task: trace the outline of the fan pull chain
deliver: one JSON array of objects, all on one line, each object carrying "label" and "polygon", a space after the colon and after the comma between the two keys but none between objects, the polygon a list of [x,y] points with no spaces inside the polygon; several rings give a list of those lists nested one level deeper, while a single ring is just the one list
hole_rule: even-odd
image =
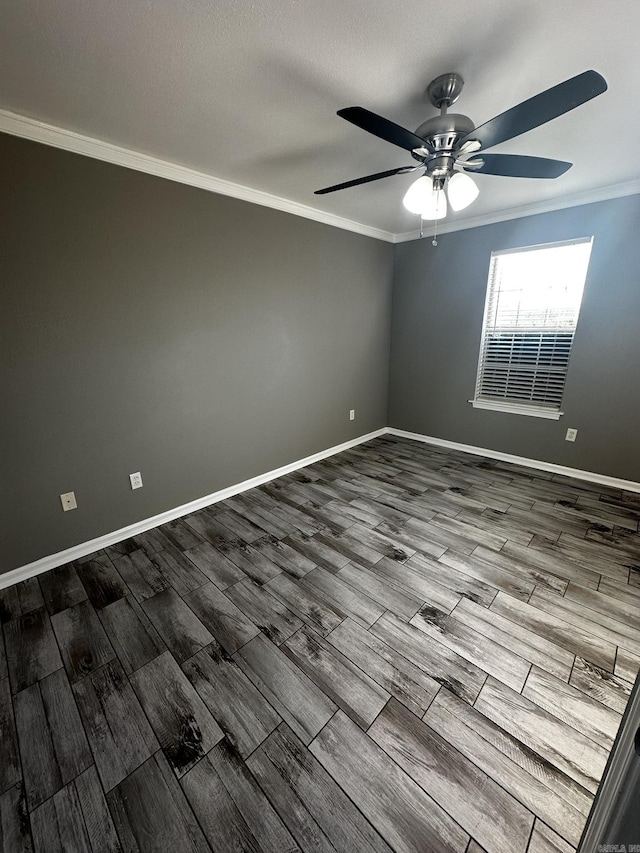
[{"label": "fan pull chain", "polygon": [[437,190],[436,216],[434,223],[434,233],[432,241],[432,245],[436,248],[438,244],[437,237],[437,233],[438,219],[440,207],[440,198],[439,194],[444,191],[442,186],[438,185]]},{"label": "fan pull chain", "polygon": [[[437,239],[437,225],[438,221],[436,218],[434,225],[434,235],[432,241],[432,245],[436,248],[438,244]],[[420,231],[419,233],[421,240],[424,236],[424,220],[422,214],[420,217]]]}]

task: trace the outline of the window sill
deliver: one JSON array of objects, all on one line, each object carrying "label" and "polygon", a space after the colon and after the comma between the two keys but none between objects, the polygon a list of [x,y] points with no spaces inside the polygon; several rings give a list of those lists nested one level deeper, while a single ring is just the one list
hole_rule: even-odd
[{"label": "window sill", "polygon": [[548,419],[559,420],[560,416],[564,414],[563,412],[542,407],[519,405],[515,403],[494,401],[478,400],[473,399],[468,401],[476,408],[523,415]]}]

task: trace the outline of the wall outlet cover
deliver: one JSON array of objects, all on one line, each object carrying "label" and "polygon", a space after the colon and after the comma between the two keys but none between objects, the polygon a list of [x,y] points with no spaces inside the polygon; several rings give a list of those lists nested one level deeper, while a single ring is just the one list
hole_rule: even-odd
[{"label": "wall outlet cover", "polygon": [[143,487],[142,477],[140,472],[136,472],[129,475],[131,487],[132,490],[138,489]]},{"label": "wall outlet cover", "polygon": [[575,442],[577,437],[578,430],[573,428],[568,428],[566,433],[565,440],[572,442]]},{"label": "wall outlet cover", "polygon": [[77,503],[75,493],[72,491],[68,493],[60,494],[60,498],[63,510],[64,512],[68,511],[73,510],[77,508]]}]

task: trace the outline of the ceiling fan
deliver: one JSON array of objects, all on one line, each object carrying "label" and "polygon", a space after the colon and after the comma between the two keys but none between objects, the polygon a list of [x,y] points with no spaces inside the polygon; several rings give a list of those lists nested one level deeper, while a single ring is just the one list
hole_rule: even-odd
[{"label": "ceiling fan", "polygon": [[467,116],[447,112],[460,96],[464,83],[462,76],[455,73],[442,74],[429,84],[427,92],[431,102],[441,113],[423,122],[414,133],[377,114],[358,106],[341,109],[337,114],[358,127],[410,152],[418,164],[396,168],[317,190],[314,194],[326,194],[395,175],[422,170],[422,176],[410,186],[403,200],[404,206],[424,219],[438,219],[446,216],[447,202],[444,191],[445,187],[452,210],[462,210],[474,201],[480,191],[468,173],[486,174],[530,178],[558,178],[572,166],[569,162],[538,157],[494,153],[484,154],[485,150],[533,129],[569,111],[606,91],[607,83],[601,75],[592,70],[588,70],[530,98],[477,127]]}]

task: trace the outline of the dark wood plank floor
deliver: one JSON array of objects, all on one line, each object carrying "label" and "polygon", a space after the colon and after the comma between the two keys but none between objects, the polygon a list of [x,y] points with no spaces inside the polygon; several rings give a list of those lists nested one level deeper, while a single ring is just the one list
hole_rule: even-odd
[{"label": "dark wood plank floor", "polygon": [[634,494],[386,436],[0,592],[0,830],[5,851],[315,851],[431,853],[571,853],[579,840],[640,663],[640,498]]}]

